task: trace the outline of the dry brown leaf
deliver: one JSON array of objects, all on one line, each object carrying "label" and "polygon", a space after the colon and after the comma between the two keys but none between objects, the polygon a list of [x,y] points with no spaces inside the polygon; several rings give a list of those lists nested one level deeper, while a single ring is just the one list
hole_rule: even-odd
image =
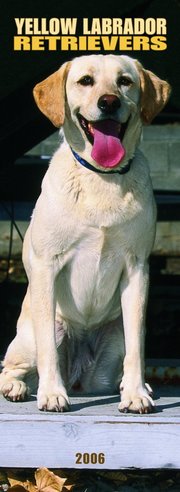
[{"label": "dry brown leaf", "polygon": [[[34,478],[34,472],[29,470],[28,471],[28,476],[29,480],[27,480],[27,472],[24,470],[8,469],[7,471],[8,479],[10,483],[11,487],[18,485],[22,486],[23,487],[28,490],[28,485],[32,479],[33,482]],[[32,492],[34,492],[33,489]]]},{"label": "dry brown leaf", "polygon": [[66,480],[63,490],[62,488],[62,492],[66,492],[70,490],[70,492],[78,481],[79,483],[79,478],[80,474],[79,470],[75,470],[69,469],[65,471],[61,469],[54,469],[53,471],[55,475],[60,477],[62,478],[66,478]]},{"label": "dry brown leaf", "polygon": [[9,483],[10,481],[11,488],[16,486],[20,486],[21,487],[26,488],[26,482],[24,482],[24,481],[13,478],[8,477],[9,479]]},{"label": "dry brown leaf", "polygon": [[75,485],[76,484],[67,484],[69,485],[65,485],[62,490],[62,492],[64,492],[71,491]]},{"label": "dry brown leaf", "polygon": [[26,485],[28,492],[38,492],[38,490],[37,486],[32,483],[33,482],[28,481],[27,480]]},{"label": "dry brown leaf", "polygon": [[[40,468],[42,469],[38,469],[35,473],[35,477],[38,491],[47,492],[52,492],[56,491],[61,492],[66,481],[66,479],[56,475],[52,472],[46,468]],[[34,491],[29,491],[32,492]]]},{"label": "dry brown leaf", "polygon": [[27,480],[28,481],[23,482],[19,480],[19,481],[16,479],[10,479],[11,487],[11,489],[17,486],[17,487],[21,487],[25,490],[29,492],[37,492],[38,490],[36,486],[31,482]]},{"label": "dry brown leaf", "polygon": [[20,473],[9,471],[8,476],[11,487],[18,486],[23,488],[29,492],[40,492],[38,491],[47,492],[56,492],[54,491],[63,492],[68,492],[72,490],[75,482],[74,478],[68,477],[68,473],[66,473],[62,470],[55,470],[52,472],[45,468],[40,468],[35,473],[36,485],[33,483],[34,479],[34,473],[30,472],[30,480],[26,480],[27,474]]}]

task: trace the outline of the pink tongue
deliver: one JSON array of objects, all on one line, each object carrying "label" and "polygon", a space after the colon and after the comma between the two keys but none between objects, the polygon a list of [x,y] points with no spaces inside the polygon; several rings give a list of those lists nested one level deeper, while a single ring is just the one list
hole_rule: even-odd
[{"label": "pink tongue", "polygon": [[94,133],[94,141],[92,150],[91,155],[94,160],[100,165],[106,168],[114,167],[121,162],[125,155],[125,150],[118,136],[119,132],[119,123],[113,120],[104,120],[97,122],[93,125]]}]

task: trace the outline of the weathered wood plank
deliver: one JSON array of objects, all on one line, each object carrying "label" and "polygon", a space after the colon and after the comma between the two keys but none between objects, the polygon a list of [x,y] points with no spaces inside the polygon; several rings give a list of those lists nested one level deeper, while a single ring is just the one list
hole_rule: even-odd
[{"label": "weathered wood plank", "polygon": [[154,245],[153,252],[155,255],[172,256],[179,256],[180,254],[180,222],[171,221],[173,222],[166,221],[168,222],[159,222],[157,223],[155,243]]},{"label": "weathered wood plank", "polygon": [[[136,467],[141,468],[180,468],[180,387],[166,387],[156,388],[155,395],[157,410],[155,414],[143,415],[120,414],[117,409],[119,397],[116,395],[100,397],[78,398],[71,398],[71,412],[61,414],[41,412],[37,410],[35,398],[28,402],[20,403],[12,403],[0,398],[0,467],[37,467],[46,466],[50,468],[70,468],[115,469]],[[77,459],[77,453],[81,453],[80,464],[76,463]]]}]

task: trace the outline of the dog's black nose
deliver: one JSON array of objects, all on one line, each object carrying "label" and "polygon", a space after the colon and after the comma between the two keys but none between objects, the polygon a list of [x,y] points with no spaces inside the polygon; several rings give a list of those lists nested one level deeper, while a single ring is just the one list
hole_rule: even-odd
[{"label": "dog's black nose", "polygon": [[119,109],[121,105],[120,100],[116,95],[112,94],[106,94],[102,96],[99,99],[97,104],[99,109],[104,113],[108,114],[112,114],[114,112],[118,109]]}]

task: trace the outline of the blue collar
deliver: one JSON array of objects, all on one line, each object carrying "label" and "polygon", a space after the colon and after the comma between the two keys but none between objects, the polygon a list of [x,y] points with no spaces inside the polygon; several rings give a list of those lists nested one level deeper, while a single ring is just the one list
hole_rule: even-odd
[{"label": "blue collar", "polygon": [[131,165],[133,159],[130,159],[126,166],[125,165],[122,169],[107,171],[103,171],[96,168],[89,163],[84,159],[81,157],[71,148],[72,153],[79,163],[88,169],[97,173],[109,175],[110,174],[123,174],[127,173],[130,169]]}]

